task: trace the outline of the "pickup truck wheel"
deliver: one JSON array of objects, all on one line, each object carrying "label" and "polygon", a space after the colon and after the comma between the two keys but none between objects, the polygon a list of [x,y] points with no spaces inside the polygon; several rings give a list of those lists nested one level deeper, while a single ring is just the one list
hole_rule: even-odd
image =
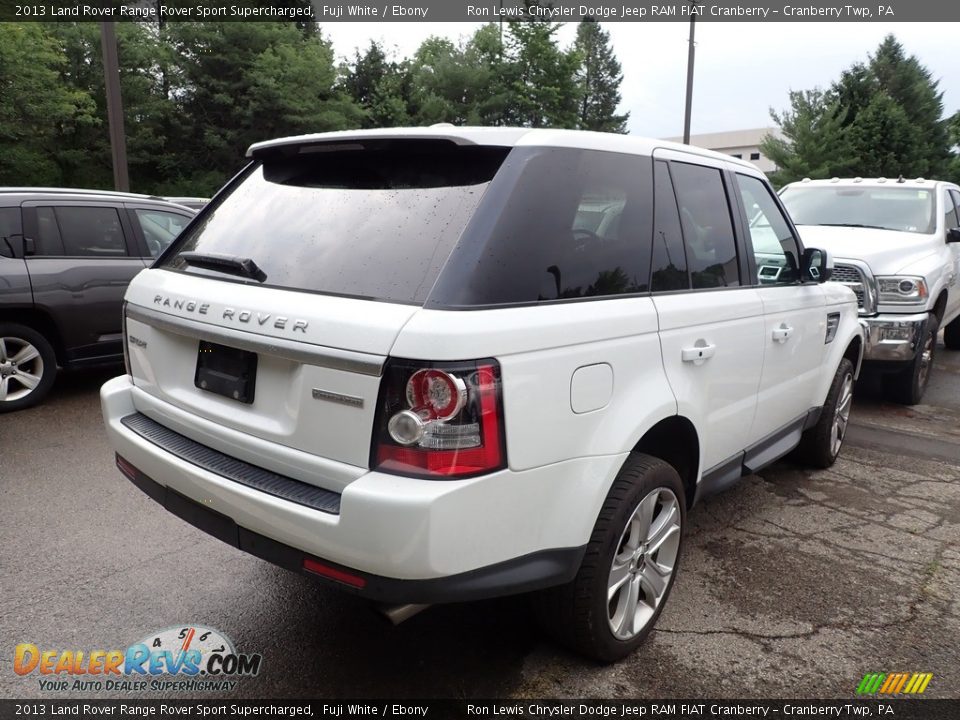
[{"label": "pickup truck wheel", "polygon": [[650,633],[670,593],[679,561],[686,513],[684,487],[675,469],[661,460],[642,454],[632,454],[621,470],[602,507],[580,568],[574,580],[566,585],[542,591],[534,597],[538,621],[548,633],[567,646],[601,662],[613,662],[630,654]]},{"label": "pickup truck wheel", "polygon": [[56,358],[53,348],[43,335],[30,328],[18,324],[0,323],[0,413],[23,409],[40,402],[52,387],[57,370]]},{"label": "pickup truck wheel", "polygon": [[838,367],[817,423],[803,433],[800,443],[792,456],[800,463],[821,469],[832,466],[839,454],[845,436],[853,401],[854,367],[849,359],[843,358]]},{"label": "pickup truck wheel", "polygon": [[915,405],[921,401],[928,384],[933,365],[937,343],[938,323],[936,316],[930,314],[924,328],[919,350],[913,360],[907,368],[897,373],[884,376],[883,380],[885,392],[890,400],[905,405]]},{"label": "pickup truck wheel", "polygon": [[960,316],[945,326],[944,331],[944,344],[947,349],[954,350],[960,350]]}]

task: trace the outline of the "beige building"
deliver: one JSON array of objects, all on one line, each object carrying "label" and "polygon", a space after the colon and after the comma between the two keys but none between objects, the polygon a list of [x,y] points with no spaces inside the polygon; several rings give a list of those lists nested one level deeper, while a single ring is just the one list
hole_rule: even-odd
[{"label": "beige building", "polygon": [[[691,135],[690,144],[694,146],[712,150],[745,160],[754,163],[763,173],[769,173],[777,169],[774,163],[761,153],[760,145],[764,137],[769,134],[779,135],[779,130],[774,127],[739,130],[725,132]],[[674,142],[682,142],[682,137],[666,138]]]}]

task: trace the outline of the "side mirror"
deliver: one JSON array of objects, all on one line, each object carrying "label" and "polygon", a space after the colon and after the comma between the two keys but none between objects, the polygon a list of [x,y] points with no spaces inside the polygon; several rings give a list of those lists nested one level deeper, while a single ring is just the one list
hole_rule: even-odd
[{"label": "side mirror", "polygon": [[801,278],[803,282],[811,281],[820,283],[828,281],[833,273],[834,266],[833,259],[826,250],[815,248],[806,248],[803,253],[801,264]]},{"label": "side mirror", "polygon": [[956,243],[960,242],[960,228],[952,228],[947,231],[946,243]]}]

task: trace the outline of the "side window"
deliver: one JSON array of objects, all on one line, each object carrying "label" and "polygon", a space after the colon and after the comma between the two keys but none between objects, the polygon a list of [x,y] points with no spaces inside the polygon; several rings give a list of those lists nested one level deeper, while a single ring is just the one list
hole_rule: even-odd
[{"label": "side window", "polygon": [[5,207],[0,209],[0,256],[10,257],[14,257],[14,242],[20,242],[22,231],[20,209],[19,207]]},{"label": "side window", "polygon": [[958,199],[956,191],[947,191],[944,196],[945,216],[944,229],[948,230],[952,228],[960,227],[960,222],[958,222],[957,203]]},{"label": "side window", "polygon": [[114,208],[104,207],[64,206],[54,208],[63,248],[63,254],[67,256],[108,257],[128,255],[125,239],[118,211]]},{"label": "side window", "polygon": [[651,280],[650,284],[652,292],[689,289],[690,284],[679,213],[667,162],[662,161],[655,162],[654,179],[655,208],[654,213],[654,231],[652,243]]},{"label": "side window", "polygon": [[159,256],[179,234],[188,223],[190,218],[174,213],[157,210],[136,209],[135,213],[151,256],[155,258]]},{"label": "side window", "polygon": [[685,163],[673,162],[671,167],[678,203],[692,285],[693,289],[738,286],[740,281],[735,239],[729,206],[720,169]]},{"label": "side window", "polygon": [[750,237],[757,268],[758,280],[761,284],[789,284],[799,280],[799,248],[787,222],[766,184],[754,177],[738,174],[736,178],[746,213]]},{"label": "side window", "polygon": [[37,232],[35,254],[39,256],[61,256],[65,255],[63,242],[53,207],[37,207],[36,210],[38,227]]}]

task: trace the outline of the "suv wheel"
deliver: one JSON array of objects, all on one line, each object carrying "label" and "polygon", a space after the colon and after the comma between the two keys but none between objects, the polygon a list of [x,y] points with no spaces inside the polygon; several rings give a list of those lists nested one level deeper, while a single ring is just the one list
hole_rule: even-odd
[{"label": "suv wheel", "polygon": [[908,367],[897,373],[884,376],[883,380],[885,392],[890,400],[906,405],[914,405],[920,402],[927,387],[932,370],[937,343],[938,326],[939,322],[935,315],[930,315],[924,328],[919,350]]},{"label": "suv wheel", "polygon": [[13,411],[29,407],[41,401],[53,385],[57,369],[56,358],[53,348],[43,335],[30,328],[16,324],[0,323],[0,413]]},{"label": "suv wheel", "polygon": [[854,369],[852,362],[844,357],[838,367],[817,423],[803,433],[800,443],[794,452],[794,458],[803,464],[818,468],[827,468],[833,465],[839,454],[846,433],[853,401]]},{"label": "suv wheel", "polygon": [[944,344],[947,349],[954,350],[960,350],[960,316],[945,326],[944,331]]},{"label": "suv wheel", "polygon": [[539,621],[550,634],[569,647],[602,662],[611,662],[625,657],[641,644],[652,629],[672,588],[680,555],[686,511],[683,485],[675,469],[661,460],[643,454],[631,454],[618,476],[601,510],[577,576],[568,584],[543,591],[535,597]]}]

